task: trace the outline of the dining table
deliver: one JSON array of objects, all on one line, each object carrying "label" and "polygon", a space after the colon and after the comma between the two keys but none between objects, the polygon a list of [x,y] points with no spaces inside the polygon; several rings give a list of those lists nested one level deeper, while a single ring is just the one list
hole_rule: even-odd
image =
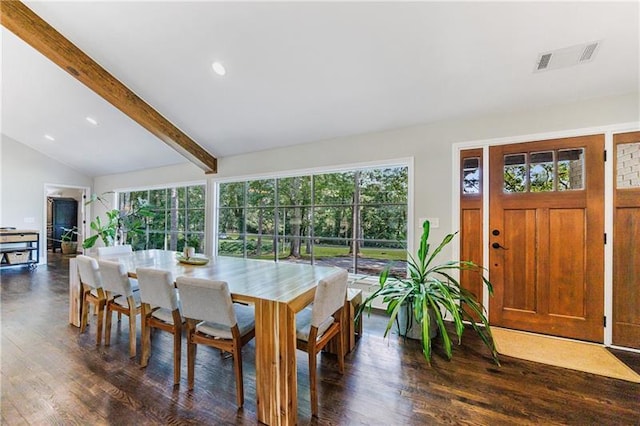
[{"label": "dining table", "polygon": [[[270,425],[293,425],[297,423],[296,331],[295,315],[313,301],[318,281],[338,272],[339,268],[306,264],[223,256],[213,256],[204,264],[191,264],[178,252],[153,249],[113,255],[103,255],[98,258],[116,261],[124,264],[130,277],[136,278],[136,268],[143,267],[172,271],[174,278],[185,276],[227,281],[233,301],[250,304],[255,307],[255,340],[257,417],[260,422]],[[73,258],[70,267],[70,322],[75,323],[78,315],[79,279]]]}]

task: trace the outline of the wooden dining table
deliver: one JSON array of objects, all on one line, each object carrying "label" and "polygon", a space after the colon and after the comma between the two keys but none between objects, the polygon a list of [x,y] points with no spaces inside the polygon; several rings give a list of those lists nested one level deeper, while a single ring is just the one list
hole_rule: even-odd
[{"label": "wooden dining table", "polygon": [[[296,335],[295,314],[313,301],[318,281],[336,272],[340,268],[219,256],[211,258],[206,265],[191,265],[177,261],[178,252],[161,250],[146,250],[123,254],[102,256],[98,259],[119,261],[125,265],[130,276],[135,278],[138,266],[172,271],[174,277],[187,276],[227,281],[233,301],[248,303],[255,305],[255,326],[257,415],[260,422],[270,425],[293,425],[297,423]],[[75,262],[70,262],[70,291],[73,287],[80,288]]]}]

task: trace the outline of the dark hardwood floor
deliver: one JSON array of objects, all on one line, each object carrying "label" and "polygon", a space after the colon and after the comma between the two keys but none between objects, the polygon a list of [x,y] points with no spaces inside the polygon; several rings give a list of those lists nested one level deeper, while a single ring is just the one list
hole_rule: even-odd
[{"label": "dark hardwood floor", "polygon": [[[179,387],[172,386],[172,339],[167,333],[158,332],[153,336],[152,355],[148,368],[140,368],[138,359],[128,358],[128,330],[126,317],[115,323],[111,347],[95,346],[95,317],[84,335],[68,323],[68,259],[58,254],[50,255],[50,264],[31,272],[24,269],[2,269],[1,274],[1,314],[2,326],[1,369],[1,421],[3,425],[40,424],[116,424],[120,425],[173,424],[256,424],[254,343],[243,349],[245,394],[245,407],[239,411],[235,404],[235,387],[232,360],[221,357],[218,351],[204,347],[198,348],[195,390],[186,390],[186,348],[183,343],[182,381]],[[446,361],[437,343],[431,368],[424,362],[417,342],[382,338],[385,320],[380,314],[365,319],[363,336],[354,351],[346,357],[345,375],[339,375],[334,356],[322,354],[319,361],[319,419],[310,417],[307,358],[305,353],[298,352],[299,424],[340,425],[364,424],[382,425],[467,424],[471,425],[556,424],[640,425],[640,385],[505,357],[501,357],[502,367],[495,366],[479,339],[468,330],[461,345],[455,348],[453,361]],[[640,371],[640,353],[625,353],[621,356],[635,371]]]}]

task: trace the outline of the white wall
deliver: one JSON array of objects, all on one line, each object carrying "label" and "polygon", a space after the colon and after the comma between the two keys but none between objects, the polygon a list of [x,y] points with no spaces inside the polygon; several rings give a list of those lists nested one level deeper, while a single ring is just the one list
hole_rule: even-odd
[{"label": "white wall", "polygon": [[91,187],[93,183],[91,178],[84,175],[67,166],[52,159],[37,151],[2,134],[0,146],[0,226],[11,226],[24,229],[34,229],[40,231],[41,249],[41,260],[46,248],[46,219],[44,206],[46,196],[44,188],[46,184],[68,186]]},{"label": "white wall", "polygon": [[[440,228],[432,233],[435,238],[441,238],[445,233],[453,230],[452,217],[452,198],[456,193],[452,186],[452,143],[576,129],[636,121],[640,116],[638,93],[554,106],[535,110],[511,112],[476,118],[457,119],[376,133],[358,135],[218,159],[218,173],[212,179],[251,175],[410,157],[414,157],[414,179],[415,185],[413,218],[416,223],[420,217],[440,218]],[[181,165],[125,174],[99,177],[95,179],[96,192],[100,192],[125,187],[136,187],[202,179],[205,175],[200,169],[190,165]]]}]

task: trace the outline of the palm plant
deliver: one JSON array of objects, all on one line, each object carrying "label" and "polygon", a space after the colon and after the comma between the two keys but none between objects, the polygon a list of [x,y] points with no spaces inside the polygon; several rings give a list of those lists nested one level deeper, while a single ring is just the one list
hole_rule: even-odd
[{"label": "palm plant", "polygon": [[366,308],[370,311],[373,300],[380,296],[387,305],[386,310],[390,317],[384,333],[385,338],[398,320],[399,313],[406,307],[412,311],[415,324],[421,328],[423,355],[430,365],[432,349],[431,338],[433,326],[437,327],[448,360],[452,358],[452,341],[445,323],[447,314],[452,320],[459,345],[467,321],[474,329],[491,352],[494,362],[499,365],[498,355],[493,340],[488,320],[483,307],[472,293],[462,287],[452,272],[470,270],[479,273],[490,294],[494,294],[492,285],[482,274],[483,268],[470,261],[454,260],[435,265],[435,259],[452,240],[458,232],[446,235],[439,245],[431,253],[429,244],[430,222],[425,220],[416,258],[409,254],[407,278],[390,277],[388,266],[379,277],[379,288],[365,299],[358,312],[358,318]]}]

